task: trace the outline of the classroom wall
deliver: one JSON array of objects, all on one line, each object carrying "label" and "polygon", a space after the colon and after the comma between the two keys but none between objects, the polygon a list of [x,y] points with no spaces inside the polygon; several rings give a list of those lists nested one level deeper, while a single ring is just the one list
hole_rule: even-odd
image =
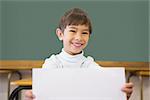
[{"label": "classroom wall", "polygon": [[80,7],[86,10],[91,18],[93,26],[93,30],[89,44],[85,51],[85,54],[93,56],[97,60],[104,60],[137,61],[148,61],[148,0],[96,0],[92,1],[88,0],[44,0],[1,0],[1,29],[0,33],[1,39],[1,52],[0,59],[44,59],[53,53],[58,53],[62,47],[61,42],[57,38],[55,34],[55,30],[58,24],[59,19],[67,9],[74,7]]}]

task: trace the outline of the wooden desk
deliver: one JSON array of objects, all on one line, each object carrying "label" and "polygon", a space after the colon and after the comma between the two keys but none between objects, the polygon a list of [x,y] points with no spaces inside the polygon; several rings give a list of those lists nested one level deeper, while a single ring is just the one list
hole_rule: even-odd
[{"label": "wooden desk", "polygon": [[124,70],[131,71],[138,71],[142,70],[145,71],[150,70],[150,62],[138,62],[124,61],[96,61],[100,66],[105,67],[123,67],[126,69]]},{"label": "wooden desk", "polygon": [[7,70],[5,69],[10,70],[29,70],[33,68],[41,68],[42,65],[44,61],[42,60],[0,60],[0,70]]},{"label": "wooden desk", "polygon": [[[0,70],[29,70],[33,68],[41,68],[41,67],[44,62],[43,60],[0,60]],[[126,70],[130,71],[145,70],[150,70],[149,65],[150,67],[150,62],[139,62],[123,61],[96,61],[96,64],[97,62],[100,66],[105,67],[125,67]]]},{"label": "wooden desk", "polygon": [[[0,70],[12,70],[10,71],[18,70],[16,71],[21,70],[32,70],[32,68],[41,68],[41,67],[44,62],[43,60],[0,60]],[[134,74],[134,72],[139,71],[150,71],[149,64],[150,66],[150,62],[138,62],[122,61],[96,61],[96,64],[97,62],[100,66],[105,67],[124,67],[127,72],[130,72],[130,74]],[[129,81],[129,78],[128,79]]]},{"label": "wooden desk", "polygon": [[[32,70],[32,68],[41,68],[41,67],[44,62],[43,60],[0,60],[0,70],[9,70],[14,71],[18,70],[16,71],[21,70]],[[149,65],[150,67],[150,62],[138,62],[122,61],[96,61],[96,64],[97,62],[100,66],[105,67],[124,67],[126,71],[130,73],[131,74],[133,74],[138,71],[150,71]]]},{"label": "wooden desk", "polygon": [[26,79],[24,79],[13,81],[11,83],[11,85],[20,86],[32,86],[32,79],[30,78]]}]

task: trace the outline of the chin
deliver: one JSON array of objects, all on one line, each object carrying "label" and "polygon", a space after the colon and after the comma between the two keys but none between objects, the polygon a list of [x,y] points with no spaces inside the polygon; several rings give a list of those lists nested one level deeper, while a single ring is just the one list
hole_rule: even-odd
[{"label": "chin", "polygon": [[71,53],[75,55],[77,54],[80,54],[82,51],[83,50],[79,51],[73,52]]}]

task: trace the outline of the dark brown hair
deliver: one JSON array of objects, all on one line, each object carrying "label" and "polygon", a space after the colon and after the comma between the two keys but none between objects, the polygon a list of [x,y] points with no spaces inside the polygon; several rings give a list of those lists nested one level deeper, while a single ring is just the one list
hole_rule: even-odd
[{"label": "dark brown hair", "polygon": [[92,28],[90,19],[87,14],[86,12],[79,8],[73,8],[68,11],[66,12],[65,13],[61,18],[59,23],[59,27],[63,32],[64,30],[66,27],[66,26],[71,25],[87,25],[89,28],[90,35],[92,32]]}]

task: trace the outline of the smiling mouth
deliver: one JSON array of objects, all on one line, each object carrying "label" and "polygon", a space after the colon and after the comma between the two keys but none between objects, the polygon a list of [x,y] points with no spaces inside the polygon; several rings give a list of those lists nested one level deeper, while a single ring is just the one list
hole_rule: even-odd
[{"label": "smiling mouth", "polygon": [[73,46],[78,47],[80,47],[84,44],[80,43],[73,43],[72,42]]}]

